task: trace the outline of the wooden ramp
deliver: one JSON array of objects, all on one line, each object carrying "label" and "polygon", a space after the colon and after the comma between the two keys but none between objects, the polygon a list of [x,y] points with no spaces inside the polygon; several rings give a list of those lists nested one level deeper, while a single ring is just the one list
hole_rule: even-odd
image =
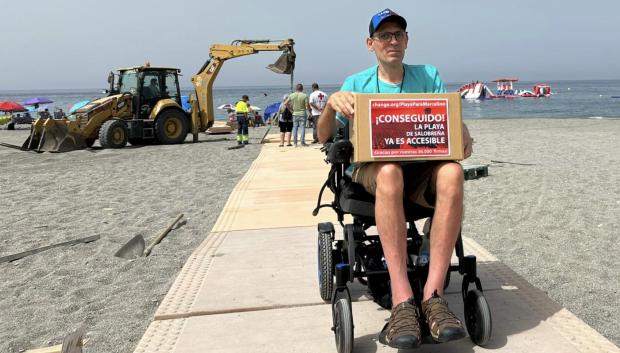
[{"label": "wooden ramp", "polygon": [[[318,147],[279,148],[277,143],[268,143],[234,190],[210,234],[191,256],[178,276],[136,349],[135,353],[262,352],[336,352],[331,321],[331,307],[320,299],[317,282],[317,222],[336,221],[333,212],[324,208],[317,218],[311,215],[319,189],[326,177],[328,168]],[[516,352],[620,352],[617,347],[519,276],[470,238],[464,238],[465,253],[477,255],[479,263],[478,269],[493,316],[493,336],[487,348],[476,347],[467,339],[441,345],[423,345],[418,352],[478,352],[487,351]],[[397,352],[377,341],[378,334],[389,314],[370,300],[363,286],[352,285],[355,332],[355,352]],[[461,277],[453,274],[451,284],[446,293],[452,308],[462,317],[462,300],[460,296]],[[333,196],[327,192],[324,201]]]}]

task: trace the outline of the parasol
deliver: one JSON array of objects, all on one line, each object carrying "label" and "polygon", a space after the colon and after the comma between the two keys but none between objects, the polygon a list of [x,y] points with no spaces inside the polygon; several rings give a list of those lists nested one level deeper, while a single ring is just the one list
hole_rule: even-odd
[{"label": "parasol", "polygon": [[31,98],[23,102],[24,105],[39,105],[53,103],[53,101],[45,97],[33,97],[35,98]]},{"label": "parasol", "polygon": [[11,101],[0,101],[0,111],[11,112],[16,112],[27,111],[27,109],[23,106],[15,102]]}]

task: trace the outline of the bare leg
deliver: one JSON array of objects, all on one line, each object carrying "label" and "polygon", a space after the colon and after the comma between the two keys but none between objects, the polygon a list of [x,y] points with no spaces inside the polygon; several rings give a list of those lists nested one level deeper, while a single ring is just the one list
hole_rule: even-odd
[{"label": "bare leg", "polygon": [[377,163],[373,165],[376,178],[376,191],[375,214],[376,223],[388,268],[391,283],[392,299],[393,306],[405,301],[414,295],[407,276],[407,262],[406,229],[403,202],[403,173],[400,165],[393,163]]},{"label": "bare leg", "polygon": [[461,165],[453,162],[448,162],[436,166],[430,183],[436,187],[436,199],[435,210],[431,229],[430,264],[428,278],[424,289],[423,300],[430,298],[435,290],[439,295],[443,295],[443,288],[447,270],[460,228],[463,212],[463,185],[464,179]]},{"label": "bare leg", "polygon": [[280,134],[280,145],[283,145],[284,144],[285,134],[286,133],[282,132]]},{"label": "bare leg", "polygon": [[287,144],[289,144],[290,146],[291,142],[291,132],[286,132],[286,136]]}]

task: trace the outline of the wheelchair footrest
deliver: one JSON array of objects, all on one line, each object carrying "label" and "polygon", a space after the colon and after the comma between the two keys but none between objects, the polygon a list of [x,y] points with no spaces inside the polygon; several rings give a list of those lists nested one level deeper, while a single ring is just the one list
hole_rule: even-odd
[{"label": "wheelchair footrest", "polygon": [[477,179],[481,177],[485,177],[488,176],[488,166],[486,165],[463,165],[464,174],[465,180],[470,180]]}]

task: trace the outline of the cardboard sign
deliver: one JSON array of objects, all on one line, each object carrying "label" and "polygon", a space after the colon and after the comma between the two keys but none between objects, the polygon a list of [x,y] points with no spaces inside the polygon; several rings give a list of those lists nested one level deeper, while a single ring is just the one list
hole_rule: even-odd
[{"label": "cardboard sign", "polygon": [[434,159],[457,160],[463,158],[461,128],[460,95],[452,93],[448,94],[356,94],[356,112],[352,128],[351,135],[354,147],[354,161],[365,161],[430,160]]},{"label": "cardboard sign", "polygon": [[450,151],[448,109],[448,99],[425,99],[369,99],[370,133],[371,138],[370,145],[371,157],[386,157],[437,156],[450,156]]}]

